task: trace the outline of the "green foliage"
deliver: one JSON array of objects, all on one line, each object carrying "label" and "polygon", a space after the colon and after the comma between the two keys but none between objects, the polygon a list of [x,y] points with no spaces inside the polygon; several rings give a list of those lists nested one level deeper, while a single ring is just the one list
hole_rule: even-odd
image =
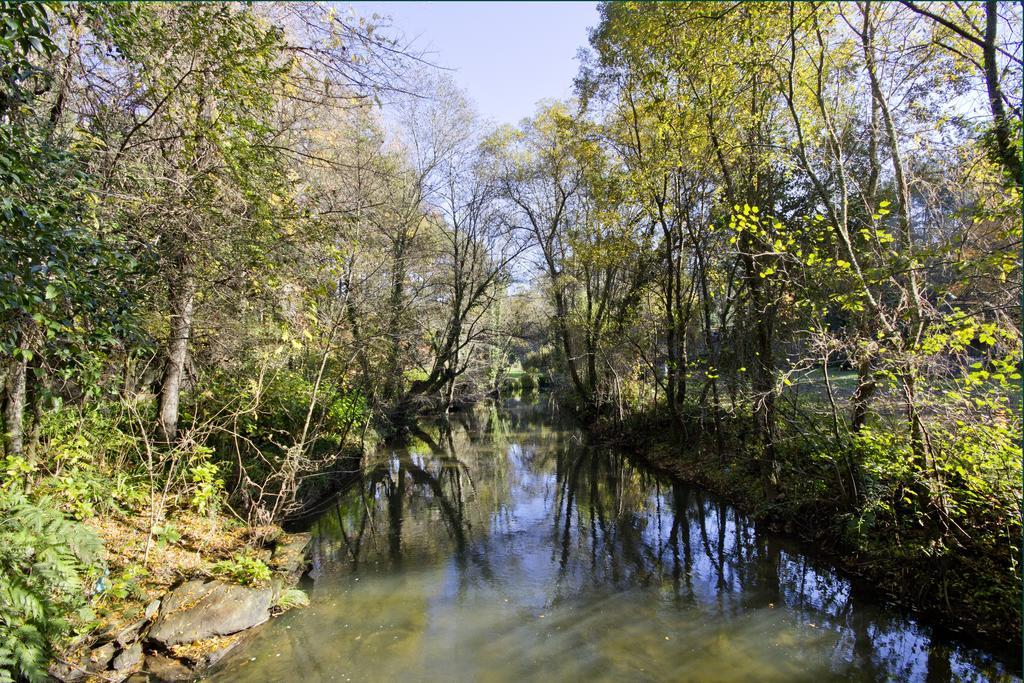
[{"label": "green foliage", "polygon": [[[261,433],[294,433],[301,429],[314,396],[314,381],[301,372],[283,369],[274,373],[264,385],[258,386],[243,378],[225,378],[225,382],[215,387],[211,405],[215,406],[235,402],[259,399],[260,410],[247,413],[238,423],[246,435],[259,439]],[[367,407],[365,399],[358,391],[342,389],[321,384],[316,399],[316,414],[325,417],[321,430],[322,438],[337,441],[354,427],[361,425],[367,416]],[[238,386],[239,381],[244,382],[243,386]]]},{"label": "green foliage", "polygon": [[25,679],[32,681],[47,681],[46,669],[52,649],[69,628],[66,615],[85,606],[87,595],[84,581],[95,572],[101,561],[102,546],[90,529],[68,520],[46,498],[32,503],[20,493],[3,492],[0,496],[0,680]]},{"label": "green foliage", "polygon": [[411,384],[418,381],[424,381],[428,378],[429,374],[427,371],[421,368],[411,368],[406,370],[403,374],[404,379],[407,384]]},{"label": "green foliage", "polygon": [[51,34],[50,15],[57,3],[31,2],[11,2],[6,0],[0,4],[0,118],[8,115],[33,96],[27,82],[42,75],[33,58],[42,55],[50,55],[56,50]]},{"label": "green foliage", "polygon": [[861,485],[863,501],[855,522],[851,522],[851,530],[865,538],[869,537],[883,521],[892,522],[896,517],[897,512],[921,514],[922,510],[918,498],[920,491],[918,473],[907,436],[891,430],[883,430],[866,427],[856,434],[851,448],[854,460],[860,464],[863,473]]},{"label": "green foliage", "polygon": [[181,538],[181,534],[174,525],[168,524],[153,526],[153,534],[157,544],[160,547],[165,547],[176,544]]},{"label": "green foliage", "polygon": [[128,599],[142,600],[147,596],[139,580],[148,575],[148,571],[139,564],[130,564],[119,573],[110,577],[103,577],[98,584],[103,588],[96,597],[96,604],[101,605],[108,605],[112,602]]},{"label": "green foliage", "polygon": [[4,457],[3,464],[4,475],[0,486],[0,490],[11,492],[24,490],[33,474],[36,470],[36,466],[25,458],[21,456],[12,456]]},{"label": "green foliage", "polygon": [[[61,359],[61,372],[68,379],[99,353],[117,344],[133,326],[133,290],[131,285],[138,262],[109,231],[100,231],[95,211],[97,203],[92,180],[84,171],[89,150],[65,145],[53,136],[48,125],[25,115],[0,129],[0,268],[0,356],[12,355],[31,361],[38,352],[40,338],[47,340],[47,352]],[[22,106],[28,111],[35,91],[23,88],[22,81],[44,77],[36,59],[54,52],[47,6],[39,2],[4,3],[1,8],[3,37],[0,44],[0,117],[9,107]]]},{"label": "green foliage", "polygon": [[59,410],[49,412],[43,416],[41,428],[42,457],[31,473],[35,478],[35,490],[38,494],[51,496],[64,511],[81,520],[102,512],[131,512],[140,509],[148,500],[149,493],[142,477],[137,473],[139,463],[134,458],[138,444],[107,411],[114,407],[99,404],[81,413]]},{"label": "green foliage", "polygon": [[271,580],[271,569],[260,559],[249,554],[242,553],[228,559],[217,562],[211,568],[212,573],[216,575],[246,586],[256,586],[265,584]]},{"label": "green foliage", "polygon": [[275,606],[281,610],[286,611],[293,608],[299,608],[309,606],[309,597],[305,592],[299,589],[291,588],[282,591]]},{"label": "green foliage", "polygon": [[190,478],[195,487],[192,494],[191,505],[201,514],[214,514],[221,501],[224,491],[223,480],[216,477],[219,471],[217,463],[207,462],[200,462],[191,466],[190,473]]},{"label": "green foliage", "polygon": [[[210,387],[201,406],[204,418],[213,420],[218,413],[229,413],[238,405],[254,406],[233,418],[232,425],[246,440],[245,444],[259,448],[260,456],[247,460],[248,476],[255,480],[268,476],[288,455],[288,444],[302,433],[310,406],[314,402],[313,418],[317,426],[316,448],[322,451],[336,451],[344,446],[349,435],[358,433],[370,415],[367,402],[360,392],[322,383],[314,400],[314,381],[297,371],[280,369],[259,384],[243,376],[219,375],[211,379]],[[200,497],[208,496],[211,501],[216,499],[215,492],[220,486],[215,478],[210,484],[196,482]],[[221,458],[209,462],[216,466],[220,475],[234,471],[237,465],[232,458]],[[236,446],[230,439],[222,444],[221,452],[229,452]]]},{"label": "green foliage", "polygon": [[90,151],[88,144],[73,144],[54,134],[50,122],[33,116],[37,95],[44,91],[50,75],[39,65],[56,52],[50,25],[52,11],[60,6],[35,2],[3,3],[0,7],[0,117],[7,122],[0,129],[0,351],[0,360],[15,358],[40,366],[44,360],[55,366],[60,379],[80,381],[86,393],[94,393],[103,354],[132,336],[136,321],[134,277],[139,263],[123,238],[112,231],[99,228],[94,180],[85,171]]},{"label": "green foliage", "polygon": [[962,526],[974,528],[977,533],[973,539],[976,544],[994,547],[1008,543],[1018,547],[1020,533],[1019,496],[1021,461],[1021,432],[1019,420],[1002,420],[995,418],[985,424],[967,424],[962,421],[946,429],[936,430],[932,435],[936,462],[935,466],[944,488],[948,493],[946,500],[947,513]]},{"label": "green foliage", "polygon": [[[176,203],[185,195],[193,210],[203,213],[202,249],[195,249],[185,227],[179,221],[154,220],[130,204],[123,207],[125,220],[135,220],[150,240],[173,240],[164,248],[159,265],[165,273],[182,259],[212,273],[272,265],[272,244],[281,226],[278,216],[286,208],[279,199],[289,194],[289,182],[275,139],[274,106],[292,62],[281,55],[283,31],[263,21],[247,8],[198,3],[173,5],[114,3],[90,6],[91,23],[114,50],[120,67],[137,79],[136,95],[155,111],[151,126],[176,132],[181,125],[185,144],[178,151],[179,158],[203,168],[182,186],[144,181],[150,175],[131,170],[119,179],[126,189],[157,202]],[[207,111],[202,106],[211,92],[216,94],[216,106]]]},{"label": "green foliage", "polygon": [[534,392],[540,388],[540,381],[541,375],[539,370],[531,368],[523,373],[520,379],[522,390],[525,392]]}]

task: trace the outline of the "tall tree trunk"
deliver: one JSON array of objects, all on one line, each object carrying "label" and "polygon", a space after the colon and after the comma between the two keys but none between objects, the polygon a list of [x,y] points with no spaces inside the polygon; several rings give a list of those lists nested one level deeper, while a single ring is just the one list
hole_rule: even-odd
[{"label": "tall tree trunk", "polygon": [[36,460],[42,436],[42,425],[45,401],[52,389],[52,382],[49,374],[40,366],[33,374],[33,382],[26,392],[27,398],[27,404],[31,404],[32,416],[32,423],[28,435],[27,451],[29,459]]},{"label": "tall tree trunk", "polygon": [[6,395],[4,405],[4,418],[5,434],[4,441],[5,451],[8,456],[22,456],[24,449],[24,415],[26,403],[26,395],[28,362],[23,355],[19,358],[14,360],[9,369],[7,377]]},{"label": "tall tree trunk", "polygon": [[876,384],[872,367],[871,357],[867,352],[863,352],[860,356],[857,363],[857,386],[852,400],[853,406],[852,425],[853,431],[860,431],[866,424],[870,405],[870,401],[876,390]]},{"label": "tall tree trunk", "polygon": [[454,404],[456,384],[456,374],[459,362],[459,353],[457,345],[450,360],[450,371],[445,374],[450,375],[445,392],[445,415],[450,412]]},{"label": "tall tree trunk", "polygon": [[765,319],[770,312],[765,310],[760,312],[756,325],[756,341],[757,357],[754,364],[753,390],[755,403],[754,410],[756,429],[763,449],[759,461],[760,472],[766,496],[770,502],[778,495],[779,477],[775,446],[776,418],[775,409],[774,360],[772,350],[772,334],[770,323]]},{"label": "tall tree trunk", "polygon": [[[719,361],[718,345],[715,341],[712,316],[712,298],[708,284],[707,271],[702,248],[700,247],[692,230],[691,239],[695,247],[702,303],[703,325],[706,349],[709,364],[718,369]],[[712,406],[717,454],[720,460],[724,457],[724,446],[721,419],[721,404],[717,382],[717,369],[709,378],[712,400]]]},{"label": "tall tree trunk", "polygon": [[192,328],[196,284],[191,262],[187,254],[181,253],[177,259],[178,271],[169,281],[169,296],[171,309],[170,330],[166,353],[166,360],[158,403],[158,424],[161,436],[168,443],[173,443],[177,439],[180,397]]},{"label": "tall tree trunk", "polygon": [[[773,352],[773,341],[775,304],[770,300],[771,294],[765,291],[767,285],[755,263],[752,248],[761,248],[751,244],[750,230],[743,232],[745,247],[744,259],[754,321],[755,339],[755,358],[752,385],[755,403],[754,408],[755,427],[762,448],[758,462],[765,495],[768,501],[774,501],[778,494],[779,484],[779,467],[776,456],[775,370]],[[757,158],[751,153],[749,157],[749,169],[750,185],[748,191],[749,203],[771,213],[773,208],[764,197],[759,169],[756,162]],[[750,106],[751,119],[757,121],[759,112],[759,79],[755,73],[752,83]],[[753,126],[748,132],[748,145],[751,150],[763,148],[762,132]]]},{"label": "tall tree trunk", "polygon": [[401,357],[402,343],[402,332],[401,328],[405,278],[405,243],[400,240],[394,247],[392,257],[391,289],[389,297],[389,306],[390,312],[387,333],[390,344],[386,363],[387,375],[385,382],[385,399],[389,402],[397,401],[401,396],[404,383],[404,370]]},{"label": "tall tree trunk", "polygon": [[669,411],[674,425],[678,424],[680,417],[677,403],[678,395],[677,381],[679,360],[677,355],[678,347],[674,300],[677,295],[675,288],[675,279],[673,273],[673,253],[672,236],[663,218],[662,221],[665,245],[664,257],[665,261],[664,286],[665,299],[664,306],[666,333],[666,361],[667,365],[666,380],[666,395]]},{"label": "tall tree trunk", "polygon": [[593,401],[593,396],[589,394],[581,378],[578,367],[576,355],[572,343],[571,335],[568,325],[568,311],[563,292],[556,290],[561,285],[557,281],[553,281],[552,286],[556,289],[554,296],[556,323],[562,345],[562,349],[573,386],[580,401],[589,408]]},{"label": "tall tree trunk", "polygon": [[672,266],[675,283],[676,298],[674,304],[674,317],[676,330],[677,360],[676,403],[680,416],[686,400],[688,364],[687,326],[689,322],[694,293],[694,282],[692,278],[689,285],[684,306],[683,287],[683,277],[684,268],[682,260],[682,254],[684,243],[682,235],[677,233],[676,240],[679,246],[676,252]]},{"label": "tall tree trunk", "polygon": [[[873,351],[869,346],[856,352],[857,384],[852,400],[853,407],[852,428],[855,432],[860,430],[865,426],[869,413],[871,400],[875,394],[877,386],[873,370]],[[881,172],[881,164],[879,158],[879,134],[880,128],[879,103],[876,97],[872,97],[871,125],[869,135],[868,153],[870,168],[864,196],[869,214],[876,209],[878,200],[877,193],[879,179]],[[860,339],[876,340],[879,324],[877,318],[869,315],[864,317],[860,326]],[[864,36],[867,43],[870,29],[866,6]]]},{"label": "tall tree trunk", "polygon": [[352,288],[352,259],[350,259],[345,272],[343,283],[345,294],[343,307],[346,320],[349,325],[357,350],[357,358],[362,376],[362,389],[364,397],[369,401],[373,398],[371,371],[366,350],[367,345],[363,338],[360,323],[359,314],[354,303],[351,292]]},{"label": "tall tree trunk", "polygon": [[[866,2],[863,39],[865,62],[874,100],[877,104],[888,141],[897,193],[897,215],[900,228],[896,243],[913,264],[914,260],[914,249],[911,218],[911,194],[893,117],[881,87],[874,61],[873,29],[869,12],[871,2]],[[941,497],[937,490],[939,485],[937,468],[931,467],[932,456],[925,426],[916,399],[916,380],[917,370],[910,361],[903,360],[900,374],[907,403],[908,420],[910,424],[912,451],[930,481],[929,487],[935,503]],[[906,272],[906,286],[911,312],[911,324],[902,341],[903,351],[913,353],[920,341],[925,324],[921,290],[917,268],[912,265]]]},{"label": "tall tree trunk", "polygon": [[1022,168],[1020,156],[1013,144],[1010,128],[1010,122],[1005,109],[999,77],[999,69],[997,54],[998,3],[994,0],[986,0],[986,25],[983,50],[986,85],[990,106],[992,111],[997,154],[1000,161],[1013,178],[1014,183],[1019,185],[1022,181]]}]

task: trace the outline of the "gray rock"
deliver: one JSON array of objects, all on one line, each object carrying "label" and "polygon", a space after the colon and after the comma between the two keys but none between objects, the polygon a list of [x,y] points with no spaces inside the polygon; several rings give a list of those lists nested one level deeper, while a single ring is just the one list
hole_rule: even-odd
[{"label": "gray rock", "polygon": [[113,665],[113,669],[117,671],[124,671],[132,669],[142,663],[143,658],[142,643],[136,643],[124,650],[114,658]]},{"label": "gray rock", "polygon": [[150,676],[148,680],[153,680],[170,682],[189,681],[195,679],[196,675],[193,669],[180,660],[159,654],[151,654],[146,657],[144,669]]},{"label": "gray rock", "polygon": [[148,621],[144,619],[133,623],[122,629],[118,632],[114,640],[120,647],[125,648],[129,645],[137,640],[142,629]]},{"label": "gray rock", "polygon": [[53,678],[64,683],[76,683],[85,679],[88,674],[84,669],[64,662],[58,662],[51,665],[48,671],[49,675]]},{"label": "gray rock", "polygon": [[283,531],[279,526],[273,525],[268,525],[250,529],[249,534],[250,539],[256,547],[267,547],[276,544],[285,535]]},{"label": "gray rock", "polygon": [[178,644],[194,642],[216,636],[230,635],[265,622],[269,618],[275,595],[272,588],[250,588],[214,580],[192,580],[178,587],[163,598],[158,618],[148,633],[148,638],[166,647]]},{"label": "gray rock", "polygon": [[270,564],[273,569],[295,578],[305,569],[307,562],[305,550],[311,540],[311,533],[296,533],[284,537],[275,547],[271,559]]},{"label": "gray rock", "polygon": [[241,643],[244,641],[244,637],[238,638],[231,642],[224,644],[218,644],[218,648],[205,652],[199,659],[193,663],[196,670],[203,670],[216,664],[225,657]]},{"label": "gray rock", "polygon": [[90,652],[86,668],[88,672],[97,672],[105,670],[110,662],[114,657],[117,651],[117,645],[113,642],[109,642],[99,647],[94,649]]},{"label": "gray rock", "polygon": [[161,601],[158,599],[151,602],[145,607],[144,616],[145,619],[148,620],[152,619],[157,613],[160,607]]}]

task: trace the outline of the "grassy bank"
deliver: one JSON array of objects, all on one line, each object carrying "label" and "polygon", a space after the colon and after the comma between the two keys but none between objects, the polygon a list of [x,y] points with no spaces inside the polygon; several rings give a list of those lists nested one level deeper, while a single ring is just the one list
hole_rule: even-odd
[{"label": "grassy bank", "polygon": [[[187,508],[169,508],[154,525],[148,511],[127,507],[77,519],[59,499],[4,491],[0,497],[4,519],[0,523],[0,601],[4,607],[0,624],[0,654],[4,668],[15,674],[15,680],[49,680],[46,672],[66,680],[83,680],[91,676],[116,681],[134,672],[126,669],[121,677],[111,679],[107,660],[100,662],[91,650],[135,624],[149,624],[155,616],[157,602],[175,585],[192,578],[218,578],[228,582],[252,586],[269,584],[275,570],[270,548],[287,538],[276,525],[252,528],[219,511],[201,513]],[[189,652],[171,653],[186,660],[193,659]],[[232,639],[225,639],[212,647],[228,647]]]},{"label": "grassy bank", "polygon": [[865,580],[889,601],[903,605],[939,627],[1010,648],[1021,643],[1020,519],[1016,483],[1010,472],[995,472],[993,462],[967,473],[954,448],[986,449],[994,461],[1000,450],[1013,462],[1016,442],[986,443],[979,437],[969,443],[947,444],[943,496],[946,507],[940,512],[927,503],[918,482],[899,463],[910,459],[898,435],[886,437],[870,430],[846,438],[838,447],[815,449],[811,439],[780,439],[778,489],[769,499],[761,482],[758,455],[741,418],[725,421],[722,453],[714,436],[695,421],[678,428],[662,415],[644,415],[618,426],[601,425],[601,437],[631,451],[657,469],[705,487],[775,529],[790,533],[817,547],[848,572]]},{"label": "grassy bank", "polygon": [[[155,447],[116,404],[104,404],[92,410],[52,412],[42,417],[36,446],[24,457],[5,457],[0,463],[0,680],[46,680],[50,665],[62,666],[64,675],[102,674],[102,664],[89,660],[89,650],[130,624],[153,620],[152,605],[175,585],[194,578],[213,578],[248,586],[268,585],[277,569],[271,553],[287,538],[279,525],[285,514],[262,523],[245,514],[254,487],[270,500],[277,490],[270,478],[258,489],[251,481],[243,488],[229,451],[217,451],[196,439],[185,438],[175,448]],[[279,509],[284,513],[302,514],[305,503],[324,499],[351,466],[352,447],[314,458],[310,466],[325,462],[334,468],[303,478]],[[268,448],[262,454],[262,465],[273,472],[285,457]],[[197,660],[184,652],[184,660]]]}]

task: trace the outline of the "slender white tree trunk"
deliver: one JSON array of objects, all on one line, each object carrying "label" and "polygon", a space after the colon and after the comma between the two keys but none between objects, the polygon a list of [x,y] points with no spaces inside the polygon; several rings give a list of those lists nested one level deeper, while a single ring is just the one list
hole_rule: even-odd
[{"label": "slender white tree trunk", "polygon": [[170,283],[171,315],[165,367],[159,398],[158,421],[161,435],[167,443],[173,443],[177,437],[180,395],[183,382],[189,342],[192,330],[194,302],[196,288],[194,276],[186,258],[182,258],[178,260],[181,267],[178,274]]}]

